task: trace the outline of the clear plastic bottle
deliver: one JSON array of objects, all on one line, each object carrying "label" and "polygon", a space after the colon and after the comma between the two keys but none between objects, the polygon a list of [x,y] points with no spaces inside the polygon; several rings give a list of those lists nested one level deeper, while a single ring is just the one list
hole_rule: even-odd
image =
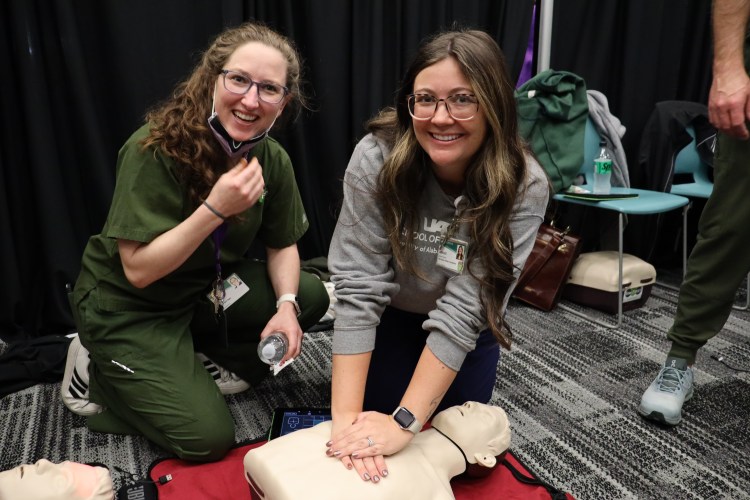
[{"label": "clear plastic bottle", "polygon": [[286,335],[282,332],[277,331],[268,336],[259,343],[257,351],[260,359],[265,363],[271,365],[279,363],[286,353],[288,348],[288,341]]},{"label": "clear plastic bottle", "polygon": [[601,139],[599,144],[600,150],[598,156],[594,160],[594,177],[593,194],[609,194],[611,190],[611,175],[613,160],[613,156],[611,152],[607,147],[605,139]]}]

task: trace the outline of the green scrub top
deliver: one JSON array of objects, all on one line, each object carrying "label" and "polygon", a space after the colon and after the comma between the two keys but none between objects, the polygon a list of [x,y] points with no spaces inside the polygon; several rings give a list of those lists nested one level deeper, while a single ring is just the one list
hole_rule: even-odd
[{"label": "green scrub top", "polygon": [[[159,149],[141,147],[141,142],[150,131],[147,123],[136,131],[120,150],[117,163],[115,192],[107,219],[101,233],[90,238],[83,254],[81,271],[75,287],[74,302],[78,303],[94,288],[98,288],[99,308],[112,311],[133,310],[159,310],[185,307],[196,301],[215,279],[215,247],[211,237],[207,238],[181,266],[170,274],[142,289],[134,288],[126,278],[118,252],[117,239],[148,242],[183,222],[194,210],[176,172],[181,167]],[[254,147],[249,154],[257,158],[262,168],[267,192],[264,203],[254,205],[228,223],[228,230],[220,248],[222,266],[242,260],[256,238],[266,247],[281,248],[296,243],[309,226],[296,182],[292,165],[287,153],[276,140],[268,137]]]}]

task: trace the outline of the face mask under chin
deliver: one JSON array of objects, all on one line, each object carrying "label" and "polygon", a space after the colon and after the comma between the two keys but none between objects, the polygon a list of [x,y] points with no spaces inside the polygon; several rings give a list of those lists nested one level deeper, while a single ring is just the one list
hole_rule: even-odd
[{"label": "face mask under chin", "polygon": [[230,158],[238,158],[246,154],[258,143],[266,137],[270,128],[263,133],[246,141],[235,141],[224,128],[219,119],[218,114],[215,112],[207,119],[209,127],[219,143]]}]

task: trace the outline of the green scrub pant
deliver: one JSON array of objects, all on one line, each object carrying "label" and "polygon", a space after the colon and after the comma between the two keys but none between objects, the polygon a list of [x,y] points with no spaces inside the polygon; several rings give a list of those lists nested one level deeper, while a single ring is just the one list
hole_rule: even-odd
[{"label": "green scrub pant", "polygon": [[[106,408],[102,413],[88,417],[88,427],[94,431],[125,434],[140,434],[185,460],[208,461],[221,459],[235,442],[234,422],[225,401],[216,384],[196,356],[195,352],[202,352],[221,366],[235,373],[253,386],[269,373],[268,366],[260,361],[256,352],[260,333],[275,311],[275,295],[263,262],[249,260],[226,269],[227,275],[236,272],[251,289],[226,310],[229,347],[221,346],[212,305],[206,297],[207,289],[202,292],[199,305],[173,310],[104,310],[98,307],[98,292],[95,288],[78,306],[79,332],[82,343],[90,352],[90,399]],[[302,312],[299,321],[303,331],[314,325],[325,313],[329,304],[328,295],[321,281],[313,275],[301,272],[298,297]]]},{"label": "green scrub pant", "polygon": [[684,358],[692,365],[699,349],[722,329],[731,311],[737,289],[750,268],[750,141],[739,141],[720,133],[714,160],[714,189],[700,217],[698,238],[687,264],[687,273],[681,286],[675,321],[667,336],[673,343],[668,356]]}]

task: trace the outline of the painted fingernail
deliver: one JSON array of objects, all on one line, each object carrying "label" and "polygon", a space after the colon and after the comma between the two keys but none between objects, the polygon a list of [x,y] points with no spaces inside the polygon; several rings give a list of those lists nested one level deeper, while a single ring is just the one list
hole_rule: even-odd
[{"label": "painted fingernail", "polygon": [[330,448],[326,450],[326,455],[328,456],[332,456],[333,454],[333,452]]},{"label": "painted fingernail", "polygon": [[372,480],[374,483],[378,483],[380,479],[377,475],[373,477]]},{"label": "painted fingernail", "polygon": [[348,470],[351,470],[353,466],[351,465],[353,464],[347,464],[346,467]]},{"label": "painted fingernail", "polygon": [[358,458],[359,454],[358,456],[358,453],[354,452],[356,453],[352,453],[352,457],[354,458]]},{"label": "painted fingernail", "polygon": [[330,447],[332,445],[332,441],[328,441],[325,445],[326,447]]},{"label": "painted fingernail", "polygon": [[341,453],[341,451],[339,450],[334,452],[333,451],[333,456],[334,456],[338,457]]},{"label": "painted fingernail", "polygon": [[381,472],[381,473],[383,477],[387,477],[388,475],[388,471],[385,469],[384,468]]},{"label": "painted fingernail", "polygon": [[364,479],[369,481],[371,478],[369,474],[368,473],[364,473],[363,475]]}]

